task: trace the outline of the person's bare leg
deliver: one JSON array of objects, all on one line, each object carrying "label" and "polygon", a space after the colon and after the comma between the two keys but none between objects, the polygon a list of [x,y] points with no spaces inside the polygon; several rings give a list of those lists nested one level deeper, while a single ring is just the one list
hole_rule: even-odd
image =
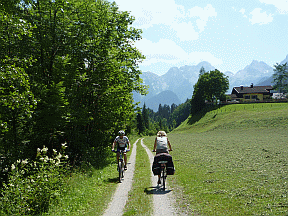
[{"label": "person's bare leg", "polygon": [[125,152],[124,155],[124,163],[125,161],[124,165],[125,163],[125,167],[127,170],[127,156]]},{"label": "person's bare leg", "polygon": [[121,153],[117,152],[117,157],[116,155],[117,162],[117,164],[120,156],[120,154]]}]

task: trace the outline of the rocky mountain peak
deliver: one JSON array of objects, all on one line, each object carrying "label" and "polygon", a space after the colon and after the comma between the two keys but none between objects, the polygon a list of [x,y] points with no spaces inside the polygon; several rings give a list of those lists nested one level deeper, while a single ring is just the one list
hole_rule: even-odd
[{"label": "rocky mountain peak", "polygon": [[[203,61],[196,65],[187,65],[180,67],[173,67],[168,70],[166,74],[159,76],[151,72],[143,72],[141,77],[146,85],[149,85],[148,93],[145,97],[139,94],[134,94],[135,102],[141,101],[140,106],[146,101],[158,103],[160,99],[159,97],[171,97],[170,103],[172,102],[176,104],[181,102],[182,103],[191,98],[193,93],[193,86],[197,81],[199,77],[199,72],[202,66],[207,71],[216,70],[209,62]],[[263,61],[253,60],[250,65],[247,65],[244,69],[240,70],[236,73],[233,73],[227,70],[224,74],[229,76],[229,89],[227,93],[231,93],[232,88],[236,87],[241,85],[248,86],[252,83],[256,85],[260,84],[265,82],[265,86],[272,82],[267,80],[274,74],[273,68],[268,65]],[[288,61],[288,54],[285,59],[280,63],[282,64]],[[166,91],[165,94],[159,94],[164,91]]]},{"label": "rocky mountain peak", "polygon": [[280,64],[283,64],[288,63],[288,54],[286,57]]}]

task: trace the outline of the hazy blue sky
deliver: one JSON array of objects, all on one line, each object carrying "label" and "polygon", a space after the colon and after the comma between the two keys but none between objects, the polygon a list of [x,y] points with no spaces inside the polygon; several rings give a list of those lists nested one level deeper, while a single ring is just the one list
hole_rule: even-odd
[{"label": "hazy blue sky", "polygon": [[143,29],[143,39],[134,45],[147,57],[140,65],[142,71],[150,71],[160,75],[166,73],[170,67],[179,67],[185,65],[195,65],[202,61],[207,61],[222,72],[229,71],[235,73],[249,64],[254,60],[263,61],[272,67],[276,62],[280,63],[285,58],[288,53],[288,0],[142,0],[115,0],[120,10],[129,11],[136,19],[132,26]]}]

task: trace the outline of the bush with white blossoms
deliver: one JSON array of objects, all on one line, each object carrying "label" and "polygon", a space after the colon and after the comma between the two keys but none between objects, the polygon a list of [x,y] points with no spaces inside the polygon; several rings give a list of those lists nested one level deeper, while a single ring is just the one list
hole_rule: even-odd
[{"label": "bush with white blossoms", "polygon": [[61,152],[57,152],[54,148],[52,157],[48,157],[47,153],[49,149],[44,146],[42,149],[37,149],[37,156],[35,161],[30,161],[27,159],[23,160],[19,160],[11,166],[11,171],[9,172],[8,183],[4,185],[4,189],[1,190],[0,203],[0,215],[37,215],[48,210],[49,204],[52,200],[57,200],[61,193],[62,192],[61,187],[65,182],[67,180],[66,175],[68,167],[67,163],[68,155],[64,155],[66,144],[62,144]]}]

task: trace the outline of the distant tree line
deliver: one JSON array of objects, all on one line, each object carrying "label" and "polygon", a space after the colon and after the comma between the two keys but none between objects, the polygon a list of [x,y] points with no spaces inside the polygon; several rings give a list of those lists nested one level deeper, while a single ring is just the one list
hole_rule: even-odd
[{"label": "distant tree line", "polygon": [[159,104],[158,111],[154,112],[151,108],[147,108],[145,104],[143,106],[142,111],[138,112],[137,117],[137,130],[139,134],[146,135],[156,135],[156,133],[160,130],[166,130],[164,131],[169,132],[171,131],[178,126],[189,117],[191,108],[191,100],[187,99],[186,102],[179,105],[174,104],[170,105],[165,105]]},{"label": "distant tree line", "polygon": [[194,86],[194,90],[193,92],[192,99],[187,99],[186,102],[179,105],[172,104],[172,106],[159,104],[158,111],[154,112],[152,109],[146,108],[145,103],[141,112],[138,112],[137,117],[137,130],[139,134],[148,135],[154,135],[160,130],[164,130],[168,132],[179,126],[180,124],[188,118],[190,114],[196,115],[208,109],[212,108],[216,105],[218,100],[223,101],[227,100],[225,94],[229,87],[229,82],[228,77],[223,74],[223,73],[216,69],[212,71],[206,72],[204,68],[202,67],[199,72],[199,76],[198,80]]}]

